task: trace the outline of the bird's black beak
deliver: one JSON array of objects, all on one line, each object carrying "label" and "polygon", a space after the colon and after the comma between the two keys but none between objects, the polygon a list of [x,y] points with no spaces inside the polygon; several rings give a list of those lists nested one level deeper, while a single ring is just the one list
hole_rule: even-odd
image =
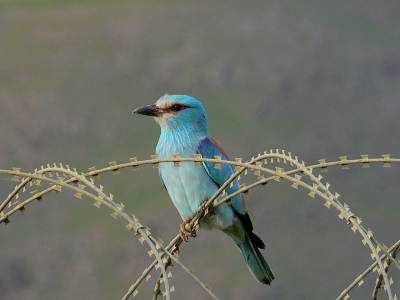
[{"label": "bird's black beak", "polygon": [[161,109],[157,108],[155,104],[151,104],[151,105],[144,106],[136,109],[132,112],[138,114],[139,114],[156,117],[161,116],[163,112]]}]

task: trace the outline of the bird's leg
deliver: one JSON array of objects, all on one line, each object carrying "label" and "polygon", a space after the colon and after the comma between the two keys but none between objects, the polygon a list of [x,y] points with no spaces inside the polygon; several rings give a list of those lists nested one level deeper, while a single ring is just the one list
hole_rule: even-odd
[{"label": "bird's leg", "polygon": [[[189,222],[190,224],[191,219],[188,218],[184,220],[184,221],[180,226],[180,228],[179,233],[182,240],[186,242],[188,241],[188,237],[190,236],[192,237],[196,237],[196,233],[195,229],[186,228],[186,226]],[[206,201],[205,199],[197,210],[197,215],[199,215],[205,211],[206,209],[206,204],[208,200],[206,198]]]},{"label": "bird's leg", "polygon": [[191,236],[195,237],[196,236],[194,232],[188,232],[190,231],[186,230],[186,226],[191,220],[187,218],[183,222],[180,226],[180,228],[179,233],[182,240],[186,242],[188,241],[188,237]]},{"label": "bird's leg", "polygon": [[197,214],[201,214],[204,210],[205,212],[206,207],[206,204],[208,200],[204,200],[200,206],[197,210]]}]

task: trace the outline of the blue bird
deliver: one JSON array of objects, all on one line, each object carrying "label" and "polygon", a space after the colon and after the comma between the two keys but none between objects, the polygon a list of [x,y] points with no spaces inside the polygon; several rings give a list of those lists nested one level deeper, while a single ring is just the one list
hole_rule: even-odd
[{"label": "blue bird", "polygon": [[[185,95],[165,95],[153,104],[138,108],[132,112],[144,115],[153,116],[162,129],[156,149],[156,153],[159,158],[172,158],[174,154],[178,154],[182,157],[191,157],[195,154],[199,154],[204,158],[213,158],[217,155],[221,156],[223,160],[227,160],[228,156],[222,148],[209,134],[206,113],[201,103],[192,97]],[[175,206],[184,221],[181,226],[180,234],[183,240],[187,241],[190,234],[186,231],[184,226],[196,215],[204,202],[211,198],[214,194],[230,177],[234,172],[230,164],[222,164],[221,169],[215,169],[213,163],[204,162],[200,168],[195,166],[194,162],[182,162],[180,167],[175,167],[171,161],[159,164],[159,175]],[[201,228],[218,228],[231,237],[241,251],[248,267],[255,279],[264,284],[270,284],[274,277],[271,269],[258,248],[265,249],[265,244],[253,231],[253,227],[247,209],[243,193],[232,198],[231,205],[225,203],[216,208],[212,217],[207,216],[200,221]],[[231,186],[227,186],[226,193],[231,194],[239,189],[239,184],[236,179]]]}]

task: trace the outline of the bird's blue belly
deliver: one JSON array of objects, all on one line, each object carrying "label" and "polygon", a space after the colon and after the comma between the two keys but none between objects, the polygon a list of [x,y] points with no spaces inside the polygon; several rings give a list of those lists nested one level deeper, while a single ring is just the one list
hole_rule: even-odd
[{"label": "bird's blue belly", "polygon": [[174,167],[172,163],[160,163],[160,172],[165,185],[172,200],[175,206],[183,219],[192,218],[196,213],[203,201],[207,200],[217,191],[218,187],[207,174],[203,167],[195,167],[194,162],[181,162],[179,167]]},{"label": "bird's blue belly", "polygon": [[[194,162],[180,162],[180,166],[176,166],[171,162],[166,162],[159,165],[159,170],[160,176],[173,202],[179,213],[184,220],[193,218],[204,201],[208,200],[215,194],[219,187],[207,172],[203,165],[197,167]],[[197,153],[198,142],[188,143],[184,138],[186,135],[169,137],[160,138],[156,150],[157,155],[161,158],[171,158],[175,152],[182,157],[193,157],[193,153]],[[223,229],[231,225],[234,218],[234,209],[229,205],[225,203],[216,208],[212,217],[208,216],[203,218],[200,223],[202,228],[216,228]],[[193,136],[188,135],[193,141],[197,141],[202,138]]]}]

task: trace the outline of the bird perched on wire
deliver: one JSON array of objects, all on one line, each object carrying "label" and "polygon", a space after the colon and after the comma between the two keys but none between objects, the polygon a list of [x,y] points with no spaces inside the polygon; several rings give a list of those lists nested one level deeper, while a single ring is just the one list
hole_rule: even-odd
[{"label": "bird perched on wire", "polygon": [[[161,133],[156,149],[156,153],[159,158],[172,158],[175,153],[182,157],[192,157],[196,154],[200,154],[203,158],[213,158],[220,155],[223,160],[227,160],[227,154],[222,148],[209,134],[206,113],[201,103],[192,97],[185,95],[170,95],[166,94],[155,102],[157,103],[135,109],[133,113],[152,116],[161,127]],[[174,204],[184,221],[180,228],[180,234],[183,240],[187,241],[190,233],[185,230],[185,226],[198,212],[204,202],[211,198],[214,194],[230,177],[234,173],[230,164],[222,164],[220,169],[215,168],[213,163],[203,162],[201,167],[196,167],[193,162],[182,162],[179,167],[175,167],[173,162],[159,163],[159,175]],[[231,199],[231,205],[224,203],[213,210],[213,217],[205,216],[200,223],[202,228],[218,228],[231,237],[239,248],[250,271],[259,282],[266,284],[270,284],[274,277],[271,269],[258,248],[266,248],[263,242],[253,231],[253,227],[247,209],[243,194],[239,194]],[[236,179],[225,190],[229,195],[239,190],[239,184]]]}]

